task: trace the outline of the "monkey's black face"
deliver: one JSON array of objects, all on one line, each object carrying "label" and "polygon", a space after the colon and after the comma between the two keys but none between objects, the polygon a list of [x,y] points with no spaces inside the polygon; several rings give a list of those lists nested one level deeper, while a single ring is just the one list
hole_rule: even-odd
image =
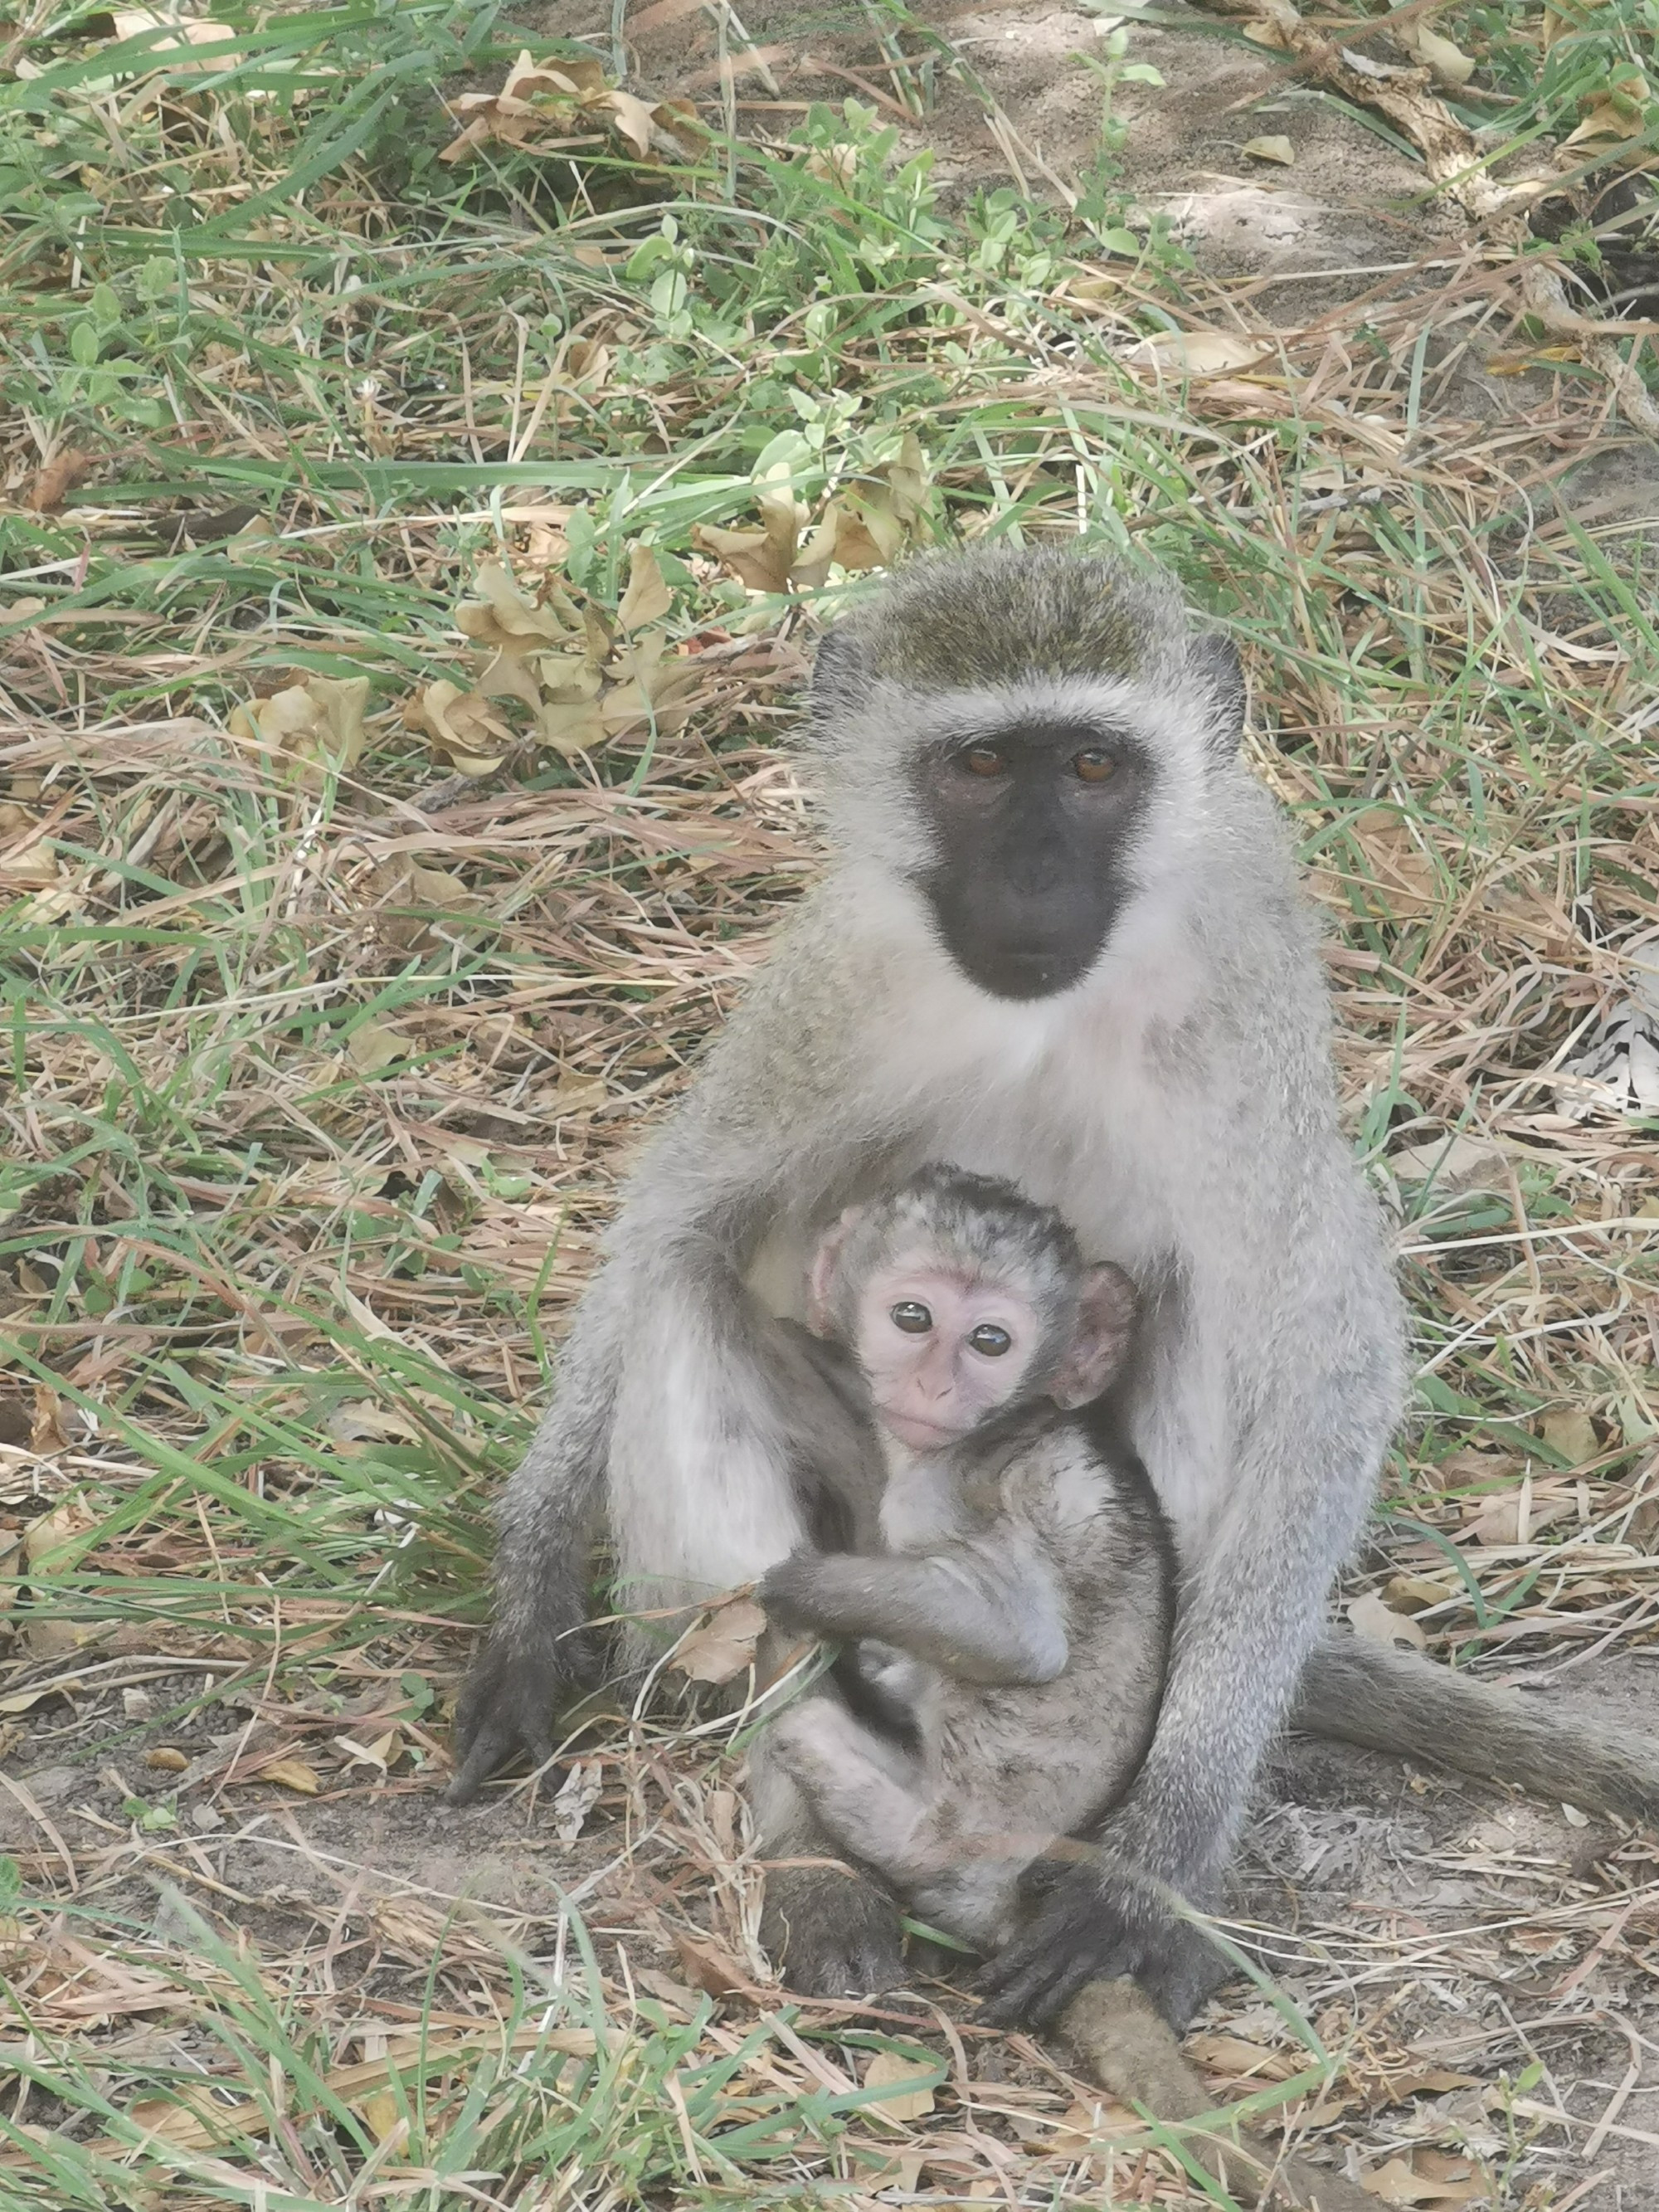
[{"label": "monkey's black face", "polygon": [[1132,885],[1127,866],[1128,842],[1146,799],[1149,770],[1139,749],[1119,736],[1087,725],[1017,725],[937,749],[924,757],[917,774],[917,798],[936,841],[939,861],[919,878],[951,957],[971,981],[998,998],[1028,1001],[1063,991],[1081,979],[1098,956]]}]

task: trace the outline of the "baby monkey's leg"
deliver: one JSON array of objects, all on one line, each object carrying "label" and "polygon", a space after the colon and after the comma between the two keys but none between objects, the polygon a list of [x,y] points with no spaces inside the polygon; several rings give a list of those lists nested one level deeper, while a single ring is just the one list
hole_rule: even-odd
[{"label": "baby monkey's leg", "polygon": [[1009,1935],[1018,1875],[1047,1838],[1003,1832],[990,1806],[981,1808],[978,1819],[962,1793],[924,1784],[926,1768],[898,1746],[870,1732],[839,1703],[817,1698],[789,1709],[768,1734],[776,1756],[838,1846],[882,1872],[925,1919],[985,1948]]},{"label": "baby monkey's leg", "polygon": [[878,1869],[902,1888],[937,1870],[942,1860],[927,1805],[918,1792],[918,1764],[903,1749],[873,1735],[838,1702],[822,1697],[805,1699],[784,1712],[766,1733],[768,1747],[809,1800],[836,1845]]}]

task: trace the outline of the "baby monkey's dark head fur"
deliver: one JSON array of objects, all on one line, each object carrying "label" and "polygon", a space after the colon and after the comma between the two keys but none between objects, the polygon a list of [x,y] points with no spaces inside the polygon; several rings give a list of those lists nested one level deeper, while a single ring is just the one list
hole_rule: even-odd
[{"label": "baby monkey's dark head fur", "polygon": [[1011,1184],[934,1164],[890,1193],[848,1210],[822,1240],[813,1261],[808,1307],[811,1326],[853,1350],[870,1383],[879,1422],[911,1451],[945,1449],[989,1420],[1042,1403],[1072,1408],[1098,1396],[1120,1365],[1133,1324],[1135,1294],[1121,1269],[1086,1263],[1074,1235],[1057,1212],[1032,1202]]},{"label": "baby monkey's dark head fur", "polygon": [[1245,701],[1237,657],[1224,636],[1194,626],[1173,582],[1094,550],[993,548],[917,562],[824,638],[815,672],[810,742],[822,763],[832,830],[869,875],[920,896],[932,928],[960,971],[996,999],[1034,1000],[1068,989],[1086,976],[1131,908],[1179,878],[1213,777],[1227,772],[1239,739]]}]

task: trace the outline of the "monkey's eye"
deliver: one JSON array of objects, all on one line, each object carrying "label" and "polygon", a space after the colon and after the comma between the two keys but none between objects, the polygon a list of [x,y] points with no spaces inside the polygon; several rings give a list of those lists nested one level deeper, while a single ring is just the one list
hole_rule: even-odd
[{"label": "monkey's eye", "polygon": [[928,1332],[933,1327],[933,1314],[925,1304],[917,1301],[902,1301],[890,1309],[890,1317],[896,1328],[907,1334],[917,1334]]},{"label": "monkey's eye", "polygon": [[1003,1356],[1011,1349],[1012,1340],[1008,1331],[994,1324],[981,1324],[972,1331],[967,1340],[970,1347],[984,1356],[994,1358]]},{"label": "monkey's eye", "polygon": [[983,778],[993,778],[1004,774],[1007,764],[1005,754],[997,747],[987,744],[970,747],[959,757],[972,775]]},{"label": "monkey's eye", "polygon": [[1079,778],[1086,782],[1099,783],[1109,780],[1115,771],[1117,763],[1112,755],[1103,748],[1091,747],[1079,752],[1073,758],[1072,765]]}]

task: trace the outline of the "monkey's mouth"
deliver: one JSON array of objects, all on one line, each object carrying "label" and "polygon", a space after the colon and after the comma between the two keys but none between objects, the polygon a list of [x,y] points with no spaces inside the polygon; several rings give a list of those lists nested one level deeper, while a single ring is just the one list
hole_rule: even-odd
[{"label": "monkey's mouth", "polygon": [[895,1413],[883,1407],[879,1411],[879,1419],[898,1442],[911,1450],[927,1450],[941,1449],[957,1439],[958,1431],[954,1428],[931,1422],[919,1417]]},{"label": "monkey's mouth", "polygon": [[1062,948],[1039,950],[999,949],[962,962],[971,979],[993,996],[1014,1001],[1047,997],[1071,988],[1083,978],[1099,948],[1093,945],[1084,950],[1071,945]]}]

